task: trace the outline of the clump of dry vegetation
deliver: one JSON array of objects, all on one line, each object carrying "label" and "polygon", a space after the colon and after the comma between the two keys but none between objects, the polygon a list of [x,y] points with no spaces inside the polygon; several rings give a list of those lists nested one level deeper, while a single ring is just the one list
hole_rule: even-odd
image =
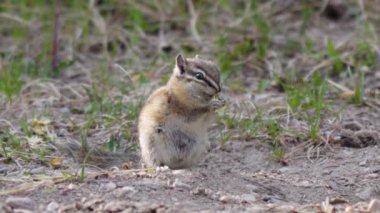
[{"label": "clump of dry vegetation", "polygon": [[[213,130],[214,142],[224,144],[239,140],[251,141],[255,139],[273,144],[273,158],[286,164],[288,155],[287,146],[300,145],[311,148],[336,143],[357,147],[378,143],[379,120],[372,120],[368,123],[362,122],[355,117],[342,117],[342,112],[347,109],[356,112],[365,109],[368,119],[380,109],[379,42],[378,38],[380,18],[379,14],[380,4],[375,1],[263,1],[256,0],[180,1],[63,1],[27,0],[21,1],[3,0],[0,5],[0,165],[16,173],[18,168],[33,167],[39,164],[61,167],[61,160],[70,161],[70,157],[57,151],[57,143],[75,142],[85,148],[87,143],[99,147],[109,152],[124,152],[135,154],[138,150],[136,138],[136,118],[146,95],[154,88],[167,81],[176,54],[181,52],[190,57],[196,54],[204,55],[217,61],[222,71],[225,97],[229,99],[229,105],[220,111],[220,120]],[[58,44],[57,56],[52,51],[54,44]],[[55,5],[60,16],[54,14]],[[86,159],[91,157],[91,152],[87,152]],[[366,134],[357,132],[366,129]],[[343,126],[351,124],[350,128]],[[64,169],[69,165],[64,163]]]}]

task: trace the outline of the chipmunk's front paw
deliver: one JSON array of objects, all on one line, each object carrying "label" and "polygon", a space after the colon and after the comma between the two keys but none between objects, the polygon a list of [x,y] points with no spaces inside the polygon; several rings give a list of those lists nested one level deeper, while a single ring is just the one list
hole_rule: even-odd
[{"label": "chipmunk's front paw", "polygon": [[219,98],[218,99],[214,99],[210,101],[210,107],[213,111],[214,110],[218,109],[222,107],[226,104],[226,101],[223,99]]}]

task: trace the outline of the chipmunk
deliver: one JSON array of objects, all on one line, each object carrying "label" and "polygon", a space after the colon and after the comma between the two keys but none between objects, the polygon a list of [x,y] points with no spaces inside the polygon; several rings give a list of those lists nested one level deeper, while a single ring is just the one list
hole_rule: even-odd
[{"label": "chipmunk", "polygon": [[172,74],[167,84],[153,92],[147,100],[139,115],[138,126],[140,148],[143,162],[149,167],[154,167],[167,166],[171,169],[181,169],[191,167],[197,165],[210,148],[207,131],[216,116],[215,110],[225,105],[225,101],[220,99],[213,99],[213,97],[221,91],[220,78],[220,71],[216,64],[208,60],[202,59],[198,56],[194,58],[184,58],[180,53],[176,58],[176,64]]}]

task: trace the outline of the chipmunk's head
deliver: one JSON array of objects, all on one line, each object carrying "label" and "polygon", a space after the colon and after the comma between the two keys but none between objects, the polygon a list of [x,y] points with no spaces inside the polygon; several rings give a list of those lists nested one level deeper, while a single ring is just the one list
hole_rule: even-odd
[{"label": "chipmunk's head", "polygon": [[184,101],[191,103],[195,107],[201,107],[207,105],[214,95],[215,95],[221,91],[220,80],[220,72],[218,66],[214,63],[208,60],[203,59],[198,56],[194,58],[184,58],[180,53],[176,58],[176,65],[174,69],[173,74],[168,84],[169,86],[178,98],[184,97]]}]

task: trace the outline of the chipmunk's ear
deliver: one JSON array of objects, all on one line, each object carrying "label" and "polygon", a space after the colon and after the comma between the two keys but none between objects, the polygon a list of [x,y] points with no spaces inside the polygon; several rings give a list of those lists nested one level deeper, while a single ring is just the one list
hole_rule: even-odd
[{"label": "chipmunk's ear", "polygon": [[176,65],[180,71],[180,74],[184,74],[185,72],[185,66],[187,65],[187,61],[186,60],[182,55],[183,54],[179,54],[178,56],[177,54],[176,61]]}]

